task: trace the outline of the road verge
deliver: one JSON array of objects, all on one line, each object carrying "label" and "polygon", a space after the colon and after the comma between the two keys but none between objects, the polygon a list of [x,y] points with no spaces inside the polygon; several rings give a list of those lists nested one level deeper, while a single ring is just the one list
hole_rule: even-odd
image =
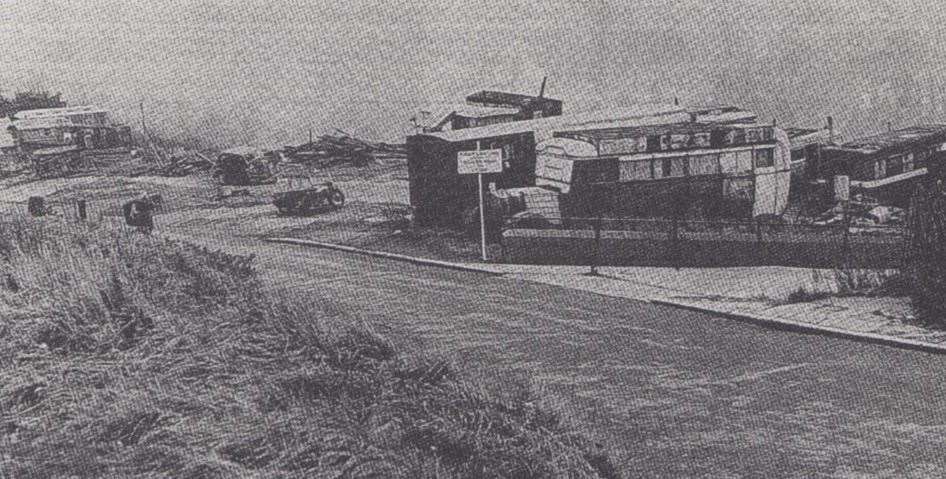
[{"label": "road verge", "polygon": [[478,265],[463,263],[457,263],[445,261],[411,256],[374,250],[360,248],[333,243],[282,237],[263,238],[268,242],[321,248],[347,252],[411,263],[417,265],[438,267],[448,269],[499,276],[505,273],[489,267],[489,265]]}]

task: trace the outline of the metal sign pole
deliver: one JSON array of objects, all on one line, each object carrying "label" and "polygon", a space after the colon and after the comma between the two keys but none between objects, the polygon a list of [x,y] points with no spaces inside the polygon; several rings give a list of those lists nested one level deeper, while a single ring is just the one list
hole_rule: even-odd
[{"label": "metal sign pole", "polygon": [[[478,175],[478,186],[479,206],[481,233],[481,246],[482,260],[487,261],[485,226],[485,218],[483,192],[482,175],[481,171]],[[477,141],[477,151],[481,149],[480,141]]]},{"label": "metal sign pole", "polygon": [[483,192],[482,173],[478,173],[479,199],[480,218],[481,234],[481,243],[482,257],[483,261],[487,261],[486,239],[485,230],[485,220],[484,207]]},{"label": "metal sign pole", "polygon": [[457,168],[458,174],[477,174],[480,229],[481,249],[481,255],[484,262],[488,260],[486,240],[485,209],[485,203],[483,189],[483,174],[503,172],[502,157],[502,149],[481,150],[481,143],[477,140],[476,151],[461,151],[457,153]]}]

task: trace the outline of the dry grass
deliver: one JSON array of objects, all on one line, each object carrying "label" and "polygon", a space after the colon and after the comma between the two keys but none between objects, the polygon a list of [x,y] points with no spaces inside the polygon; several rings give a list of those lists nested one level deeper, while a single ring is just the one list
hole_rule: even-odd
[{"label": "dry grass", "polygon": [[909,284],[907,278],[898,270],[891,269],[884,270],[855,268],[833,269],[833,281],[837,288],[831,291],[810,291],[804,287],[799,287],[790,293],[783,304],[788,304],[812,302],[834,297],[851,297],[906,296],[909,292]]},{"label": "dry grass", "polygon": [[418,354],[395,351],[390,343],[365,328],[333,319],[296,298],[262,294],[250,259],[99,226],[19,219],[0,225],[0,429],[0,477],[439,477],[616,477],[606,453],[562,422],[550,398],[536,396],[526,384],[510,384],[499,394],[464,379],[449,364]]},{"label": "dry grass", "polygon": [[843,296],[905,296],[909,291],[908,282],[905,276],[898,270],[893,269],[883,270],[849,268],[835,270],[835,277],[838,287],[838,295]]}]

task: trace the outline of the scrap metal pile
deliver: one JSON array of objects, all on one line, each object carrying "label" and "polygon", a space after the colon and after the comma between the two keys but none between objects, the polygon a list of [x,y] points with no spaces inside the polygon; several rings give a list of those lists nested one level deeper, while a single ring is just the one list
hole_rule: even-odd
[{"label": "scrap metal pile", "polygon": [[326,167],[338,164],[350,164],[356,166],[363,166],[379,158],[406,158],[406,151],[403,145],[396,145],[385,143],[376,143],[358,139],[338,130],[339,136],[325,135],[319,136],[317,140],[294,147],[290,146],[285,147],[284,151],[289,159],[294,162],[311,164],[321,167]]}]

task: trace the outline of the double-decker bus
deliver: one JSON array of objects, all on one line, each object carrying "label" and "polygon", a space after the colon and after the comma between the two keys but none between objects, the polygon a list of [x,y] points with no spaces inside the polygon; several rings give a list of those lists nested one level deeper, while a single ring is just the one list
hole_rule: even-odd
[{"label": "double-decker bus", "polygon": [[772,125],[750,124],[725,124],[689,122],[628,128],[556,132],[554,137],[536,145],[536,186],[556,192],[556,202],[540,214],[565,218],[607,215],[613,217],[667,217],[684,215],[699,218],[752,218],[764,215],[782,215],[788,203],[791,174],[791,155],[788,134]]}]

